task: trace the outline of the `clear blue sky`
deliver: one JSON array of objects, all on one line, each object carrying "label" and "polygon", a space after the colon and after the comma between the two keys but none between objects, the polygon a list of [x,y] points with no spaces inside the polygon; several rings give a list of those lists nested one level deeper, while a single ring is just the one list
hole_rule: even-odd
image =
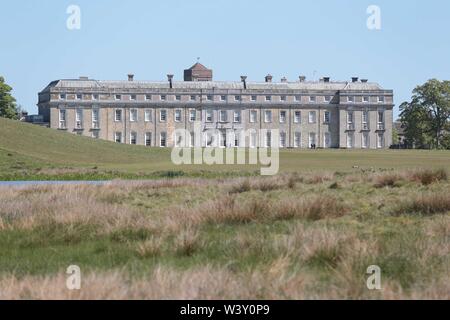
[{"label": "clear blue sky", "polygon": [[[175,0],[167,1],[131,0],[127,1],[103,0],[18,0],[1,2],[0,9],[1,45],[0,50],[0,73],[14,89],[14,94],[20,104],[31,113],[36,112],[37,93],[52,80],[63,78],[73,78],[83,75],[98,79],[126,79],[126,74],[132,72],[141,80],[165,80],[166,73],[174,73],[177,80],[182,79],[182,70],[196,62],[196,57],[201,57],[201,62],[214,70],[215,80],[239,80],[239,75],[247,75],[250,80],[261,81],[268,72],[278,80],[283,76],[295,81],[301,73],[311,79],[317,70],[316,77],[329,76],[338,80],[346,80],[353,76],[359,76],[379,83],[386,88],[395,90],[396,105],[410,97],[413,88],[431,78],[448,79],[450,74],[450,1],[444,0],[395,0],[280,0],[276,1],[258,0]],[[367,7],[373,3],[381,8],[381,31],[371,31],[366,27]],[[66,28],[67,8],[71,3],[81,7],[81,30],[71,31]]]}]

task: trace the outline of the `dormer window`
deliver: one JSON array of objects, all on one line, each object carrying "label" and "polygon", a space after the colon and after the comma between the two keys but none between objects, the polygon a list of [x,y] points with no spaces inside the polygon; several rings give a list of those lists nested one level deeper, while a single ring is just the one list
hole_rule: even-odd
[{"label": "dormer window", "polygon": [[160,98],[161,101],[166,101],[166,95],[161,95]]},{"label": "dormer window", "polygon": [[271,101],[272,99],[272,97],[268,95],[268,96],[265,97],[266,102],[267,101]]},{"label": "dormer window", "polygon": [[190,98],[191,101],[196,101],[196,96],[195,95],[191,95]]},{"label": "dormer window", "polygon": [[176,95],[175,97],[176,101],[181,101],[181,95]]},{"label": "dormer window", "polygon": [[213,101],[213,96],[211,95],[207,95],[207,101]]},{"label": "dormer window", "polygon": [[146,94],[148,95],[145,95],[145,100],[152,100],[152,96],[150,94]]},{"label": "dormer window", "polygon": [[370,102],[369,101],[369,97],[368,96],[364,96],[363,98],[363,102],[366,103]]},{"label": "dormer window", "polygon": [[121,96],[122,95],[119,94],[115,95],[115,100],[121,100]]},{"label": "dormer window", "polygon": [[347,100],[348,98],[348,102],[352,102],[353,104],[354,100],[354,96],[348,96]]},{"label": "dormer window", "polygon": [[316,96],[310,96],[309,99],[310,102],[316,102]]},{"label": "dormer window", "polygon": [[66,98],[66,94],[62,94],[64,93],[60,94],[59,95],[59,99],[61,100],[65,100]]},{"label": "dormer window", "polygon": [[82,94],[76,94],[76,100],[82,100]]},{"label": "dormer window", "polygon": [[281,96],[280,99],[283,103],[284,102],[286,101],[286,96]]},{"label": "dormer window", "polygon": [[235,101],[240,101],[241,100],[241,96],[237,95],[235,97]]},{"label": "dormer window", "polygon": [[330,102],[331,100],[331,96],[325,96],[324,98],[325,102]]},{"label": "dormer window", "polygon": [[257,100],[257,96],[256,95],[252,95],[251,97],[251,101],[256,101]]},{"label": "dormer window", "polygon": [[97,94],[93,94],[92,96],[92,100],[98,100],[99,99],[99,95]]},{"label": "dormer window", "polygon": [[130,100],[135,101],[136,99],[136,95],[130,95]]}]

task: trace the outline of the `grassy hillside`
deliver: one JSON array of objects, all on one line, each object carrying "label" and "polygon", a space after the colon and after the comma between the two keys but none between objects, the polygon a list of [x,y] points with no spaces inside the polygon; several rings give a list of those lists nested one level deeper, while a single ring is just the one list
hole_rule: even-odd
[{"label": "grassy hillside", "polygon": [[[258,172],[259,166],[209,166],[205,165],[189,166],[174,166],[170,159],[170,149],[140,147],[98,140],[0,118],[0,180],[33,179],[110,179],[115,177],[122,178],[151,178],[167,174],[197,176],[253,175]],[[352,171],[371,168],[380,169],[425,167],[430,168],[450,168],[450,151],[405,151],[389,150],[385,151],[373,150],[369,151],[353,150],[283,150],[280,154],[280,172],[330,171]]]}]

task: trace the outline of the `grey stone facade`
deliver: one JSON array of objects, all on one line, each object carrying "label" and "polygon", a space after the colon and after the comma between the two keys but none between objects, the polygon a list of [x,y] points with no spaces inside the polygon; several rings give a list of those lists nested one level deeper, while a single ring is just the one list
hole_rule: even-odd
[{"label": "grey stone facade", "polygon": [[[354,78],[350,81],[336,82],[326,78],[311,83],[301,76],[298,81],[290,82],[283,78],[281,82],[273,82],[270,75],[266,77],[265,82],[248,82],[246,77],[241,77],[241,81],[231,82],[212,81],[212,71],[202,66],[195,65],[185,74],[200,75],[199,79],[191,81],[174,81],[170,74],[167,82],[153,82],[135,81],[133,75],[128,75],[128,81],[99,81],[82,77],[75,80],[59,80],[51,82],[39,95],[39,113],[52,128],[101,139],[141,145],[171,147],[175,145],[174,129],[186,129],[191,133],[194,129],[194,120],[201,122],[201,130],[217,129],[224,133],[231,131],[238,132],[249,129],[279,129],[281,138],[285,143],[280,147],[307,148],[314,144],[319,148],[385,149],[392,145],[393,105],[393,91],[381,88],[378,84]],[[258,136],[255,144],[248,140],[236,142],[240,146],[266,146]],[[206,133],[201,142],[202,146],[207,146],[209,141]],[[225,141],[226,146],[235,146],[236,141]]]}]

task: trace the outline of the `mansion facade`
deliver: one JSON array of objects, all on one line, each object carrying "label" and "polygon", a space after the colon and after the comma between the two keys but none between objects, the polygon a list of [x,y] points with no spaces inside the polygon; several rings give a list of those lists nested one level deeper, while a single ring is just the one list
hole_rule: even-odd
[{"label": "mansion facade", "polygon": [[[379,149],[388,148],[392,143],[393,109],[393,91],[384,89],[377,84],[353,77],[350,81],[332,81],[327,77],[314,81],[309,81],[302,75],[297,81],[291,82],[284,78],[279,82],[272,82],[272,76],[267,75],[264,82],[250,82],[242,75],[240,81],[230,82],[213,81],[213,71],[197,62],[193,67],[184,71],[184,81],[174,81],[173,75],[168,75],[167,81],[159,82],[136,81],[131,73],[126,81],[99,81],[83,77],[72,80],[57,80],[50,83],[39,95],[39,113],[51,128],[94,138],[153,147],[174,147],[179,141],[174,131],[184,129],[188,132],[193,132],[196,124],[204,134],[202,138],[189,140],[190,145],[233,147],[271,147],[273,137],[277,137],[279,148],[334,148]],[[253,133],[247,139],[240,139],[240,133],[249,130]],[[218,132],[216,139],[208,133],[212,131]],[[269,133],[274,129],[280,130],[276,136]],[[264,137],[260,136],[260,132],[264,132]]]}]

